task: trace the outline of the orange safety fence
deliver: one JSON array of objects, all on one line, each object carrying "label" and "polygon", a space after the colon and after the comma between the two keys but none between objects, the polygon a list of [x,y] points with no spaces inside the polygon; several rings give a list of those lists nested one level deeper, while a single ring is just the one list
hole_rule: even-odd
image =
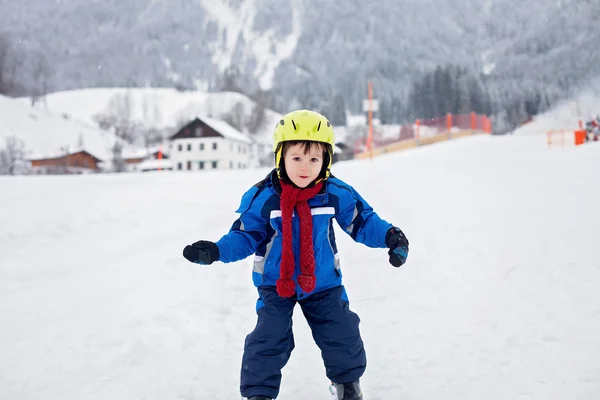
[{"label": "orange safety fence", "polygon": [[405,124],[391,130],[384,125],[380,125],[369,131],[369,136],[358,140],[354,143],[355,155],[359,158],[428,144],[436,142],[478,133],[486,133],[491,134],[492,128],[491,120],[487,116],[472,112],[467,114],[450,114],[430,119],[417,119],[413,124]]},{"label": "orange safety fence", "polygon": [[569,129],[562,129],[560,130],[550,130],[546,132],[547,141],[548,147],[559,147],[570,146],[574,145],[577,146],[582,145],[589,140],[587,131],[582,129],[575,130]]}]

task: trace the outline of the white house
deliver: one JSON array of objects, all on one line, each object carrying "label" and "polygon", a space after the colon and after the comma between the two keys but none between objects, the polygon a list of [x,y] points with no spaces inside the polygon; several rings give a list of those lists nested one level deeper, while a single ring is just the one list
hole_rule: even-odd
[{"label": "white house", "polygon": [[249,136],[240,132],[223,121],[203,117],[194,119],[183,127],[174,135],[170,139],[168,152],[173,170],[188,170],[241,169],[249,168],[252,160],[252,141]]}]

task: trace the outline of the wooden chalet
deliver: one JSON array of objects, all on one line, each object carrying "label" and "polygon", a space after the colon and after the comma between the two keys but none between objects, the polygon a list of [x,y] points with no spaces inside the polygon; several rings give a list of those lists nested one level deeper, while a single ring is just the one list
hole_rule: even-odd
[{"label": "wooden chalet", "polygon": [[28,160],[31,162],[32,172],[36,174],[78,174],[99,172],[102,161],[93,155],[84,150],[83,150],[51,158],[35,158]]}]

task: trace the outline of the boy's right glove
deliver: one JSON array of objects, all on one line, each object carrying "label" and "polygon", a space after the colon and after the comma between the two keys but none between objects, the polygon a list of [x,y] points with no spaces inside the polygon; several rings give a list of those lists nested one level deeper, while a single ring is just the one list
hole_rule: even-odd
[{"label": "boy's right glove", "polygon": [[388,230],[386,235],[385,242],[390,251],[388,251],[389,257],[389,262],[395,267],[399,267],[403,265],[406,261],[408,254],[409,248],[409,244],[408,240],[404,234],[400,229],[401,228],[393,227]]},{"label": "boy's right glove", "polygon": [[196,263],[203,265],[208,265],[218,260],[220,255],[219,250],[216,244],[209,241],[205,241],[201,240],[196,242],[191,245],[186,246],[183,251],[183,256],[191,262]]}]

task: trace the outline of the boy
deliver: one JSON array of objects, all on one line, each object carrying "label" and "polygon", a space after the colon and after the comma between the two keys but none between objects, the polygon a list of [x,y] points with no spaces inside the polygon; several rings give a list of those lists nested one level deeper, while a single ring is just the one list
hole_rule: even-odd
[{"label": "boy", "polygon": [[322,354],[327,376],[335,387],[339,400],[363,400],[358,380],[366,369],[366,356],[359,330],[359,317],[349,309],[349,303],[342,281],[342,274],[333,229],[333,218],[356,241],[374,248],[389,248],[389,262],[396,267],[403,265],[407,259],[409,243],[400,229],[381,219],[351,186],[330,175],[334,143],[333,127],[325,117],[315,112],[300,109],[285,115],[275,128],[273,146],[276,167],[268,176],[245,193],[237,211],[240,215],[226,235],[216,242],[199,241],[185,247],[183,254],[189,261],[206,265],[217,261],[234,262],[255,254],[252,277],[259,294],[256,307],[258,318],[256,328],[246,337],[241,372],[240,394],[250,400],[271,400],[278,396],[281,379],[281,370],[286,364],[294,347],[292,327],[292,313],[296,302],[300,305]]}]

